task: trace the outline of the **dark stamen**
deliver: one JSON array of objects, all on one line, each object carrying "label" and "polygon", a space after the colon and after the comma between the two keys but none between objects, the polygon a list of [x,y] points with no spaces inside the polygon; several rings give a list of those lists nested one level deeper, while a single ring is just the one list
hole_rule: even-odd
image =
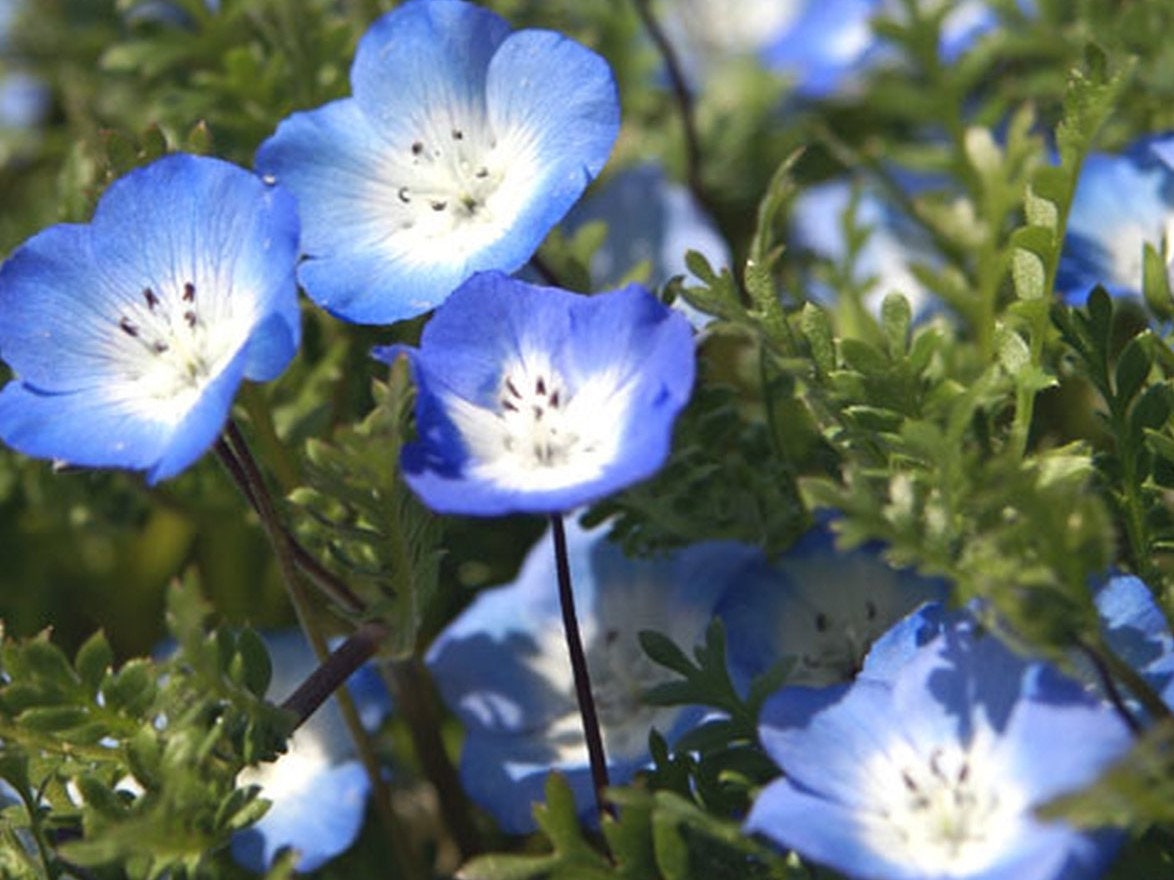
[{"label": "dark stamen", "polygon": [[511,401],[507,398],[503,398],[501,402],[503,408],[509,411],[513,412],[517,412],[518,410],[517,406]]},{"label": "dark stamen", "polygon": [[540,395],[546,395],[546,390],[544,378],[540,376],[537,378],[536,385],[536,393]]},{"label": "dark stamen", "polygon": [[183,292],[182,299],[186,302],[193,302],[196,295],[196,289],[194,283],[188,282],[183,285]]},{"label": "dark stamen", "polygon": [[544,414],[544,409],[541,407],[536,405],[532,407],[534,415],[535,421],[540,421]]},{"label": "dark stamen", "polygon": [[437,200],[430,202],[430,207],[435,211],[439,212],[445,210],[448,202],[444,201]]},{"label": "dark stamen", "polygon": [[149,309],[153,311],[160,301],[157,296],[151,288],[148,287],[143,289],[142,294]]},{"label": "dark stamen", "polygon": [[139,333],[138,327],[126,317],[124,316],[120,319],[119,324],[120,328],[129,336],[134,337],[138,337]]},{"label": "dark stamen", "polygon": [[489,170],[484,166],[480,166],[475,173],[475,177],[483,179],[489,176]]},{"label": "dark stamen", "polygon": [[404,186],[399,188],[397,194],[400,200],[405,204],[410,203],[411,200],[408,194],[409,192],[408,187]]},{"label": "dark stamen", "polygon": [[911,792],[916,793],[920,789],[907,770],[902,770],[902,780],[906,788]]},{"label": "dark stamen", "polygon": [[511,379],[507,378],[505,382],[506,387],[510,394],[511,394],[515,397],[520,399],[522,396],[513,383]]},{"label": "dark stamen", "polygon": [[560,401],[559,393],[560,395],[559,389],[555,389],[551,394],[548,401],[550,407],[554,408],[558,408]]},{"label": "dark stamen", "polygon": [[453,140],[459,141],[463,139],[464,136],[462,130],[455,128],[451,132]]},{"label": "dark stamen", "polygon": [[195,328],[197,321],[197,314],[193,311],[186,311],[184,314],[184,319],[190,328]]},{"label": "dark stamen", "polygon": [[156,354],[161,354],[169,350],[169,346],[163,341],[159,340],[154,342],[151,347]]},{"label": "dark stamen", "polygon": [[414,141],[411,147],[412,155],[418,156],[422,154],[424,150],[424,146],[422,142],[418,141]]}]

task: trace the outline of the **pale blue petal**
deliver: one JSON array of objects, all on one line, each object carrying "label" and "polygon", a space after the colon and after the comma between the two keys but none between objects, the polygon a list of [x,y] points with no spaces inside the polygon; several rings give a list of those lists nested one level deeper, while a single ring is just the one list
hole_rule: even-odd
[{"label": "pale blue petal", "polygon": [[369,779],[361,763],[355,760],[327,768],[307,783],[300,795],[276,800],[258,823],[234,835],[231,846],[233,857],[240,865],[260,873],[268,869],[281,849],[291,847],[301,853],[295,865],[300,872],[313,871],[351,847],[361,830],[370,784]]}]

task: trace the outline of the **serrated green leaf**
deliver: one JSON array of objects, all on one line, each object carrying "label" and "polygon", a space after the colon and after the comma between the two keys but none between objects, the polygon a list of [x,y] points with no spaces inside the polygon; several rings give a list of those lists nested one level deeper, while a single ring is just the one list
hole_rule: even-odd
[{"label": "serrated green leaf", "polygon": [[113,663],[113,652],[103,632],[99,631],[95,633],[79,648],[74,660],[74,667],[83,684],[91,691],[96,693],[103,679]]},{"label": "serrated green leaf", "polygon": [[824,309],[812,303],[805,303],[800,314],[800,326],[809,346],[813,360],[818,368],[825,373],[833,371],[836,367],[834,338],[830,319]]},{"label": "serrated green leaf", "polygon": [[243,662],[243,683],[257,697],[263,698],[269,686],[272,674],[271,661],[264,642],[258,634],[250,628],[246,628],[238,635],[236,649]]},{"label": "serrated green leaf", "polygon": [[692,661],[673,641],[663,634],[654,630],[641,630],[638,634],[638,639],[642,649],[652,660],[660,665],[686,676],[692,673],[696,666]]},{"label": "serrated green leaf", "polygon": [[1150,386],[1140,395],[1130,413],[1129,418],[1131,437],[1142,438],[1146,429],[1156,429],[1164,425],[1169,418],[1174,407],[1174,392],[1167,384]]},{"label": "serrated green leaf", "polygon": [[910,327],[912,323],[912,311],[908,300],[900,294],[890,293],[883,299],[881,310],[881,324],[886,340],[890,355],[895,358],[904,354],[907,347]]},{"label": "serrated green leaf", "polygon": [[1140,390],[1147,378],[1152,367],[1152,354],[1148,343],[1144,335],[1130,340],[1118,357],[1115,372],[1115,386],[1117,399],[1120,404],[1128,404]]},{"label": "serrated green leaf", "polygon": [[845,363],[853,369],[867,376],[883,376],[890,370],[890,362],[884,353],[874,346],[860,339],[847,338],[840,340],[840,352]]},{"label": "serrated green leaf", "polygon": [[1169,272],[1165,258],[1147,241],[1144,245],[1143,264],[1143,291],[1145,299],[1154,315],[1163,320],[1174,318],[1174,294],[1171,290]]}]

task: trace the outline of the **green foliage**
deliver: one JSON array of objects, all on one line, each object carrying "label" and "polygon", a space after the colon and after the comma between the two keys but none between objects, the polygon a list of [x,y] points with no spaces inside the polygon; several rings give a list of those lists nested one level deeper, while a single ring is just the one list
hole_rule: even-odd
[{"label": "green foliage", "polygon": [[177,650],[165,660],[137,658],[116,666],[109,644],[100,632],[84,643],[72,660],[44,634],[24,641],[5,639],[0,649],[0,738],[4,743],[0,776],[16,793],[21,803],[3,810],[0,835],[15,843],[9,856],[22,866],[15,876],[54,878],[75,868],[119,869],[126,878],[202,877],[214,853],[225,845],[233,832],[254,822],[267,809],[253,788],[237,789],[236,778],[243,766],[275,757],[290,729],[290,718],[262,700],[270,675],[269,659],[259,638],[250,631],[208,630],[209,608],[191,582],[173,587],[169,595],[168,625]]},{"label": "green foliage", "polygon": [[399,473],[399,456],[412,397],[406,362],[402,358],[392,369],[387,383],[374,383],[375,407],[361,423],[338,431],[332,444],[312,439],[305,448],[305,486],[296,489],[290,499],[298,519],[299,533],[307,546],[325,555],[367,602],[367,613],[385,621],[392,630],[386,648],[398,656],[412,654],[422,627],[436,611],[441,529],[438,518],[424,507],[407,488]]}]

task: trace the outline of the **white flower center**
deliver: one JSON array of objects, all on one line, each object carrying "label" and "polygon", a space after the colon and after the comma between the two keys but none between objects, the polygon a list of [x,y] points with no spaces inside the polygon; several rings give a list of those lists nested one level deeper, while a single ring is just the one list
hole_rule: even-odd
[{"label": "white flower center", "polygon": [[174,421],[186,414],[205,385],[218,374],[242,343],[248,325],[235,316],[219,314],[221,302],[200,303],[196,283],[186,280],[173,291],[159,291],[149,286],[120,313],[115,325],[110,355],[117,377],[126,383],[112,390],[127,405],[141,410],[143,415],[160,421]]},{"label": "white flower center", "polygon": [[864,768],[873,809],[867,820],[869,838],[873,849],[925,876],[969,876],[982,870],[1003,853],[1022,822],[1024,799],[1013,778],[996,772],[989,751],[989,737],[979,737],[969,748],[955,742],[934,748],[928,756],[916,753],[907,743],[897,744],[869,761]]},{"label": "white flower center", "polygon": [[860,669],[869,650],[878,637],[889,628],[893,621],[880,615],[876,602],[869,597],[860,602],[833,609],[816,608],[804,609],[809,612],[809,630],[802,642],[803,648],[796,656],[796,663],[787,679],[789,684],[823,685],[851,680]]},{"label": "white flower center", "polygon": [[[642,651],[635,635],[637,629],[655,627],[653,622],[628,628],[610,628],[589,642],[586,649],[592,692],[604,742],[605,753],[611,762],[647,757],[649,733],[654,727],[663,733],[670,730],[681,711],[680,707],[659,707],[646,704],[641,697],[648,689],[671,678],[670,674],[653,664]],[[548,736],[549,741],[561,750],[565,760],[580,757],[587,760],[581,717],[575,703],[561,634],[553,635],[550,662],[562,664],[548,674],[558,675],[568,693],[568,711],[553,721]]]},{"label": "white flower center", "polygon": [[383,201],[388,206],[390,225],[396,240],[396,246],[405,256],[425,262],[465,258],[497,240],[513,225],[521,209],[531,202],[538,177],[534,145],[525,132],[504,132],[499,138],[481,113],[471,110],[439,119],[430,119],[416,139],[398,148],[388,175]]},{"label": "white flower center", "polygon": [[469,449],[472,460],[469,467],[470,475],[504,487],[537,490],[559,488],[595,479],[616,456],[630,400],[626,388],[614,374],[605,373],[590,377],[577,388],[571,388],[563,377],[540,358],[530,358],[531,363],[515,363],[504,370],[493,409],[476,406],[456,397],[448,399],[448,410]]}]

